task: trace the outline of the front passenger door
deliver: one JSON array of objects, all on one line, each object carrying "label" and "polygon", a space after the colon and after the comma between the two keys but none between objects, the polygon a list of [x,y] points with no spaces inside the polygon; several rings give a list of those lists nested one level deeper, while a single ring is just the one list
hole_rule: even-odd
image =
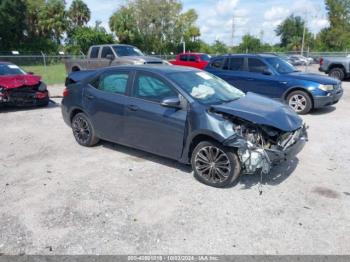
[{"label": "front passenger door", "polygon": [[[126,113],[125,132],[129,145],[146,151],[175,159],[179,159],[181,157],[187,113],[187,103],[184,99],[167,81],[156,75],[146,72],[139,71],[135,78],[133,88],[133,93],[126,107]],[[180,96],[183,102],[182,109],[164,107],[159,103],[165,98],[176,96]]]}]

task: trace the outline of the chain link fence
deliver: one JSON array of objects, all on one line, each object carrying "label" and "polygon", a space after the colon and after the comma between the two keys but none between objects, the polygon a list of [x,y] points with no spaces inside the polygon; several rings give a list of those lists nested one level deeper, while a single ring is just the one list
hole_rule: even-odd
[{"label": "chain link fence", "polygon": [[[46,54],[43,52],[14,52],[0,52],[0,61],[10,62],[15,64],[23,68],[28,72],[32,72],[36,74],[41,75],[45,81],[49,84],[63,83],[66,76],[66,72],[64,64],[66,59],[81,59],[86,57],[83,54],[79,55],[66,54],[62,53],[58,54]],[[320,57],[335,56],[342,57],[350,55],[347,51],[341,52],[306,52],[302,53],[305,57],[314,59],[310,64],[318,64]],[[302,52],[260,52],[263,53],[272,53],[283,57],[287,57],[293,55],[300,55]],[[166,60],[175,59],[176,55],[174,54],[159,55],[153,54],[148,55],[153,56]],[[306,65],[303,70],[308,72],[308,65]],[[216,56],[220,54],[211,54],[211,56]],[[247,49],[245,53],[250,52]]]}]

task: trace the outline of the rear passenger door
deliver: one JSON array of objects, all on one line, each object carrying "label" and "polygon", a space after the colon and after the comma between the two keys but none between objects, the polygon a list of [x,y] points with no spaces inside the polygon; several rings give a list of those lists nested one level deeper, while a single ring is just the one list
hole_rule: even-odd
[{"label": "rear passenger door", "polygon": [[248,67],[249,75],[246,79],[246,85],[247,91],[249,91],[264,95],[273,98],[280,98],[282,90],[281,85],[282,85],[277,78],[271,71],[270,75],[266,74],[266,71],[269,71],[269,67],[265,62],[260,59],[256,58],[248,58]]},{"label": "rear passenger door", "polygon": [[112,71],[107,71],[94,80],[84,89],[83,98],[84,108],[86,108],[98,137],[111,141],[124,143],[124,126],[125,118],[124,116],[125,106],[128,102],[127,90],[130,85],[130,72],[125,70],[114,70]]}]

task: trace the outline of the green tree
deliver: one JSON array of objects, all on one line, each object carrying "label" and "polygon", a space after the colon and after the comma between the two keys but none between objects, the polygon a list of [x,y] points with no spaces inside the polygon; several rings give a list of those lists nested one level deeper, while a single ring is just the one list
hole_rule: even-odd
[{"label": "green tree", "polygon": [[88,7],[82,0],[73,0],[70,7],[68,11],[68,16],[71,22],[73,27],[77,27],[85,25],[89,22],[91,15],[90,9]]},{"label": "green tree", "polygon": [[263,44],[261,43],[260,39],[249,34],[247,34],[242,37],[242,41],[237,48],[237,51],[242,53],[249,52],[258,52],[262,51]]},{"label": "green tree", "polygon": [[182,14],[182,5],[179,0],[130,0],[127,5],[120,7],[111,17],[109,23],[111,29],[117,36],[120,42],[132,44],[136,45],[143,50],[147,52],[166,53],[178,49],[183,40],[191,47],[192,42],[197,47],[196,42],[200,34],[199,30],[194,24],[198,16],[194,10],[190,10]]},{"label": "green tree", "polygon": [[46,4],[42,8],[39,13],[39,18],[38,27],[41,32],[43,36],[50,37],[58,43],[60,43],[63,34],[66,30],[68,26],[67,12],[65,10],[65,4],[64,0],[47,0]]},{"label": "green tree", "polygon": [[347,48],[350,48],[350,0],[326,0],[325,2],[330,26],[324,29],[317,35],[316,42],[317,45],[320,50],[341,51]]},{"label": "green tree", "polygon": [[110,17],[109,22],[109,26],[112,32],[115,32],[117,36],[120,43],[129,44],[135,44],[137,43],[139,38],[139,34],[137,28],[135,27],[136,21],[135,17],[134,16],[135,13],[132,7],[129,7],[123,6],[120,8]]},{"label": "green tree", "polygon": [[229,49],[225,43],[220,41],[221,40],[216,40],[212,46],[211,45],[211,50],[213,54],[224,54],[229,52]]},{"label": "green tree", "polygon": [[[279,35],[281,39],[281,46],[286,48],[293,49],[293,47],[300,49],[302,41],[304,30],[305,22],[300,16],[296,16],[292,15],[288,17],[279,25],[277,27],[275,31],[278,37]],[[312,39],[312,35],[307,27],[306,29],[305,27],[305,46],[311,44]],[[300,45],[296,45],[296,42],[300,42]]]},{"label": "green tree", "polygon": [[23,16],[26,12],[26,3],[22,0],[1,0],[0,5],[0,50],[6,50],[17,49],[23,42],[25,37],[26,31],[26,24]]},{"label": "green tree", "polygon": [[71,53],[79,54],[81,52],[86,53],[91,45],[102,44],[110,44],[114,42],[112,35],[107,33],[104,28],[97,25],[98,26],[92,27],[83,26],[81,27],[77,27],[73,30],[69,39],[67,39],[67,43],[66,50]]}]

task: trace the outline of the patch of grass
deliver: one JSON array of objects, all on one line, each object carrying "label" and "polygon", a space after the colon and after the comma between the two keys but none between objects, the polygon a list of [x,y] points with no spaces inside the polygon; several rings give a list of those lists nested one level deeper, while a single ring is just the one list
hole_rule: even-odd
[{"label": "patch of grass", "polygon": [[42,65],[29,66],[25,66],[21,67],[26,71],[28,72],[32,72],[36,75],[40,75],[45,83],[48,85],[55,84],[63,84],[65,80],[66,76],[66,72],[65,67],[63,63],[59,64],[57,64],[49,65],[45,67]]}]

